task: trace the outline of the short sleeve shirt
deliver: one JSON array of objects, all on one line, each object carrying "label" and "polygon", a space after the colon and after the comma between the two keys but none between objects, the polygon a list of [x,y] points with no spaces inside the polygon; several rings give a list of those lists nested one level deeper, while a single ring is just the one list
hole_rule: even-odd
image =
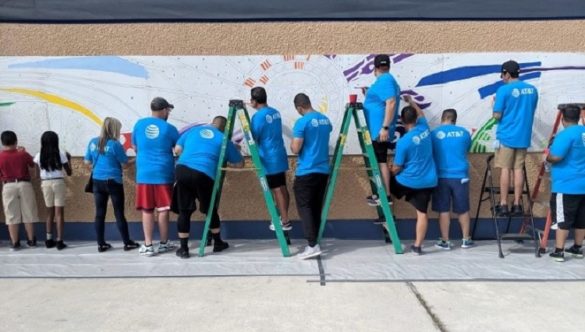
[{"label": "short sleeve shirt", "polygon": [[[34,159],[35,164],[37,164],[40,170],[40,176],[42,180],[52,179],[59,178],[63,178],[64,174],[63,169],[48,171],[50,170],[46,170],[41,167],[40,158],[40,153],[37,153],[34,158],[33,161]],[[60,154],[60,160],[63,165],[69,162],[65,153],[60,151],[59,156]]]},{"label": "short sleeve shirt", "polygon": [[251,122],[251,131],[259,149],[260,158],[267,174],[277,174],[288,170],[288,158],[284,143],[282,131],[282,122],[281,115],[276,109],[269,107],[260,108],[252,117]]},{"label": "short sleeve shirt", "polygon": [[384,121],[386,101],[392,98],[395,98],[394,116],[389,126],[389,139],[392,141],[398,117],[398,112],[400,97],[400,88],[394,77],[389,73],[385,73],[377,77],[377,78],[373,85],[367,90],[364,102],[364,111],[367,125],[373,140],[377,140]]},{"label": "short sleeve shirt", "polygon": [[313,111],[306,114],[296,121],[293,130],[293,134],[294,138],[303,138],[303,144],[300,152],[298,158],[297,166],[295,174],[299,176],[315,173],[329,174],[329,144],[330,134],[332,130],[332,126],[328,118],[324,115],[316,111]]},{"label": "short sleeve shirt", "polygon": [[104,149],[104,153],[99,153],[99,138],[95,138],[91,139],[86,150],[84,160],[92,164],[92,178],[98,180],[114,180],[119,183],[123,183],[122,178],[123,173],[122,168],[122,164],[126,164],[128,162],[128,158],[121,143],[116,140],[108,140]]},{"label": "short sleeve shirt", "polygon": [[431,133],[426,120],[423,116],[417,120],[417,124],[401,138],[398,140],[394,160],[395,165],[402,167],[402,171],[396,176],[397,181],[401,184],[407,187],[417,189],[436,187],[438,181],[436,168],[433,157],[433,148],[431,138]]},{"label": "short sleeve shirt", "polygon": [[551,191],[555,193],[572,194],[585,194],[585,126],[579,125],[572,125],[557,134],[550,148],[550,155],[557,157],[562,158],[561,162],[554,163],[551,168],[552,186]]},{"label": "short sleeve shirt", "polygon": [[512,148],[528,148],[531,144],[531,139],[534,117],[538,100],[538,90],[533,86],[520,80],[516,80],[508,83],[498,89],[496,93],[493,113],[501,113],[501,117],[498,124],[496,132],[496,137],[502,145]]},{"label": "short sleeve shirt", "polygon": [[153,117],[148,117],[140,120],[135,124],[132,135],[132,143],[137,148],[136,169],[136,182],[139,184],[169,184],[174,182],[174,161],[173,148],[179,138],[179,134],[176,127],[161,119]]},{"label": "short sleeve shirt", "polygon": [[471,137],[468,131],[462,127],[450,124],[446,124],[435,128],[432,132],[433,154],[437,169],[439,178],[446,178],[461,179],[469,177],[468,173],[469,165],[467,155],[471,145]]}]

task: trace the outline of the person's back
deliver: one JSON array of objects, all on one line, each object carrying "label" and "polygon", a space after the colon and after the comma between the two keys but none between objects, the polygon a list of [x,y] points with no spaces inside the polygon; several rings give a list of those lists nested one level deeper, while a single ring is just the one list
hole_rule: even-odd
[{"label": "person's back", "polygon": [[162,119],[154,117],[148,117],[140,120],[135,124],[132,136],[133,142],[137,149],[136,154],[136,182],[143,184],[167,184],[174,182],[174,158],[172,150],[179,136],[178,131],[175,126]]},{"label": "person's back", "polygon": [[391,98],[395,98],[394,115],[390,122],[388,132],[390,136],[388,140],[392,141],[396,124],[398,117],[398,110],[400,95],[400,88],[397,81],[390,72],[379,75],[373,85],[367,90],[364,102],[364,113],[369,130],[373,140],[377,140],[378,138],[379,132],[383,125],[384,114],[387,100]]},{"label": "person's back", "polygon": [[[218,164],[224,135],[221,131],[214,127],[209,125],[193,127],[182,135],[177,143],[177,145],[182,147],[182,152],[179,157],[177,164],[184,165],[188,167],[199,171],[207,175],[212,179],[215,179]],[[228,142],[226,153],[226,160],[231,163],[235,163],[241,161],[241,156],[235,147],[232,142]]]},{"label": "person's back", "polygon": [[555,193],[572,194],[585,194],[585,126],[579,125],[573,125],[559,132],[555,138],[551,150],[551,154],[564,157],[561,161],[553,164],[551,170],[551,179],[552,177],[551,191]]},{"label": "person's back", "polygon": [[119,183],[122,183],[122,165],[128,163],[128,158],[121,143],[118,140],[108,139],[105,145],[103,154],[99,152],[99,137],[95,137],[90,140],[84,159],[88,162],[93,165],[92,170],[92,175],[94,179],[105,181],[106,180],[114,180]]},{"label": "person's back", "polygon": [[471,137],[469,133],[465,128],[451,124],[444,124],[432,130],[433,156],[436,164],[438,178],[455,178],[457,179],[468,178],[468,172],[469,166],[467,156],[471,143]]},{"label": "person's back", "polygon": [[306,113],[306,114],[298,120],[294,127],[294,137],[303,137],[303,146],[299,154],[298,162],[296,171],[296,175],[299,176],[311,173],[316,173],[329,174],[329,145],[330,133],[332,130],[332,126],[328,118],[324,115],[316,111]]},{"label": "person's back", "polygon": [[499,88],[496,94],[496,98],[494,108],[494,112],[501,112],[502,115],[497,127],[496,136],[502,145],[513,148],[528,148],[530,145],[534,117],[538,100],[538,92],[534,86],[521,80],[514,80]]},{"label": "person's back", "polygon": [[281,114],[274,108],[267,106],[257,111],[252,117],[251,122],[251,130],[254,138],[259,148],[259,154],[263,165],[268,175],[284,172],[288,170],[288,158],[284,143],[282,131],[282,123]]},{"label": "person's back", "polygon": [[34,166],[33,157],[26,151],[15,149],[7,150],[0,151],[0,177],[2,181],[15,180],[31,180],[29,168]]},{"label": "person's back", "polygon": [[430,130],[425,118],[422,117],[417,120],[416,126],[409,131],[398,141],[396,151],[395,164],[402,165],[403,169],[396,177],[399,183],[405,186],[416,189],[423,188],[431,188],[437,185],[437,173],[433,157],[433,149]]}]

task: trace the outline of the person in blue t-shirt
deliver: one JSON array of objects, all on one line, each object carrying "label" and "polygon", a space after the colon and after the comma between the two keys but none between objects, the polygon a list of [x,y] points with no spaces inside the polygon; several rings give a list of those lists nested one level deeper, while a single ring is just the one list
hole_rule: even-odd
[{"label": "person in blue t-shirt", "polygon": [[[261,161],[266,173],[266,177],[268,185],[272,193],[281,217],[282,229],[288,231],[292,229],[292,225],[289,220],[288,211],[290,199],[286,183],[286,171],[289,169],[288,164],[288,158],[283,139],[281,114],[275,109],[267,105],[267,97],[266,90],[261,87],[254,87],[251,91],[251,98],[250,100],[251,106],[258,111],[252,116],[251,123],[251,131],[258,148]],[[274,226],[270,223],[270,229],[274,231]]]},{"label": "person in blue t-shirt", "polygon": [[[582,246],[585,234],[585,126],[578,125],[580,109],[574,105],[569,105],[562,110],[562,124],[565,129],[557,134],[551,146],[546,160],[552,164],[551,171],[551,190],[550,209],[553,223],[556,223],[557,227],[555,242],[555,250],[549,256],[560,262],[564,261],[564,251],[575,257],[583,258]],[[574,245],[567,249],[563,249],[571,227],[575,229],[574,238]]]},{"label": "person in blue t-shirt", "polygon": [[[364,111],[366,122],[372,138],[372,143],[382,176],[384,183],[387,195],[389,195],[390,171],[387,162],[390,143],[395,138],[394,134],[398,117],[398,112],[400,93],[400,88],[397,82],[390,72],[390,59],[388,55],[384,54],[379,54],[374,59],[374,73],[376,80],[366,92],[364,103]],[[367,196],[367,201],[370,206],[380,206],[380,199],[375,195]]]},{"label": "person in blue t-shirt", "polygon": [[407,131],[405,135],[398,140],[392,170],[393,175],[390,188],[393,195],[400,200],[404,195],[406,200],[416,209],[417,218],[416,229],[416,239],[410,250],[417,254],[422,254],[422,244],[425,238],[428,224],[428,218],[427,211],[433,189],[437,184],[437,172],[433,157],[433,150],[430,129],[422,111],[409,95],[404,98],[410,104],[401,110],[401,120]]},{"label": "person in blue t-shirt", "polygon": [[469,207],[469,165],[467,157],[471,144],[471,137],[468,131],[464,128],[456,125],[457,113],[455,109],[448,109],[443,111],[441,119],[441,125],[431,132],[434,159],[438,172],[438,184],[432,194],[432,210],[439,213],[439,222],[441,237],[435,246],[447,250],[451,250],[451,243],[449,239],[449,229],[451,218],[450,213],[452,205],[454,213],[458,215],[463,237],[461,247],[466,248],[473,246],[469,231],[470,222]]},{"label": "person in blue t-shirt", "polygon": [[293,139],[290,146],[292,153],[298,154],[298,159],[293,188],[298,212],[303,224],[304,234],[309,244],[303,252],[299,254],[299,258],[305,259],[321,255],[321,251],[317,241],[317,236],[321,221],[321,215],[325,193],[328,181],[329,169],[329,141],[332,125],[326,116],[314,110],[308,95],[299,92],[294,99],[294,107],[302,117],[296,121],[293,130]]},{"label": "person in blue t-shirt", "polygon": [[[501,77],[505,84],[498,89],[495,96],[493,111],[493,116],[498,122],[496,133],[497,145],[495,156],[495,166],[501,169],[500,180],[500,201],[494,212],[499,216],[518,216],[523,214],[523,208],[521,204],[521,198],[523,190],[524,178],[523,172],[527,150],[531,144],[532,127],[538,100],[538,92],[535,87],[518,79],[520,68],[517,62],[510,60],[503,64],[501,70]],[[509,211],[507,199],[511,172],[513,173],[514,181],[514,197],[512,209]]]},{"label": "person in blue t-shirt", "polygon": [[[175,153],[179,156],[176,168],[176,180],[173,193],[172,210],[179,215],[177,222],[180,246],[175,255],[181,258],[189,258],[188,240],[190,229],[191,216],[196,209],[196,199],[200,206],[199,210],[205,215],[209,213],[212,194],[222,146],[227,119],[222,116],[217,116],[213,120],[211,125],[196,126],[182,134],[175,147]],[[220,220],[216,206],[211,209],[212,216],[210,228],[214,243],[213,252],[219,252],[225,250],[230,246],[222,240],[220,234]],[[231,167],[243,167],[243,160],[240,153],[233,143],[229,141],[226,150],[226,160]]]},{"label": "person in blue t-shirt", "polygon": [[91,139],[88,145],[84,159],[84,162],[92,167],[93,192],[96,211],[95,218],[95,225],[98,247],[98,252],[104,252],[113,247],[105,241],[105,222],[108,198],[111,198],[113,208],[117,226],[124,243],[124,250],[126,251],[138,248],[138,244],[130,239],[127,221],[124,213],[125,201],[123,182],[122,178],[123,176],[122,168],[129,164],[129,160],[119,139],[122,125],[118,119],[107,117],[104,120],[101,130],[100,136]]},{"label": "person in blue t-shirt", "polygon": [[177,128],[167,122],[169,115],[174,106],[163,98],[157,97],[151,101],[151,116],[140,120],[135,124],[132,134],[132,143],[136,152],[136,208],[141,211],[145,242],[138,252],[142,255],[151,256],[156,254],[153,246],[154,212],[158,211],[158,222],[160,237],[160,243],[156,252],[163,253],[171,250],[174,246],[168,239],[168,226],[174,176],[174,162],[173,149],[179,137]]}]

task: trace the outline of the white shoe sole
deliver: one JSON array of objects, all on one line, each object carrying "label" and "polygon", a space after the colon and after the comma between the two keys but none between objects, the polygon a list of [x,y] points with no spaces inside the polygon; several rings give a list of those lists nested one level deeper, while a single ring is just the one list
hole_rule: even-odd
[{"label": "white shoe sole", "polygon": [[139,255],[144,256],[151,257],[156,255],[156,253],[154,252],[139,252]]},{"label": "white shoe sole", "polygon": [[451,249],[451,247],[443,247],[438,245],[434,245],[435,247],[446,251],[450,251]]},{"label": "white shoe sole", "polygon": [[304,260],[318,256],[320,256],[322,252],[320,251],[312,253],[309,255],[299,255],[299,259]]},{"label": "white shoe sole", "polygon": [[[292,226],[288,226],[288,227],[281,226],[282,230],[284,231],[288,231],[292,230]],[[271,231],[275,231],[275,228],[273,224],[271,224],[270,223],[269,228]]]}]

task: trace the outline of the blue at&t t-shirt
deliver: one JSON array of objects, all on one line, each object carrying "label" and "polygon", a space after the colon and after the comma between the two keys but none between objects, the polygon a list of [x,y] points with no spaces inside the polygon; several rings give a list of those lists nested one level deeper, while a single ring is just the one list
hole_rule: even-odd
[{"label": "blue at&t t-shirt", "polygon": [[538,92],[534,86],[520,80],[516,80],[508,83],[498,89],[496,93],[493,113],[501,113],[501,118],[497,126],[496,137],[502,145],[512,148],[530,148],[533,122],[538,100]]},{"label": "blue at&t t-shirt", "polygon": [[[190,129],[181,136],[177,143],[183,150],[179,157],[177,164],[183,165],[195,170],[200,171],[215,180],[224,134],[216,128],[210,125],[197,126]],[[229,141],[226,150],[226,160],[231,163],[237,163],[242,161],[242,156],[231,141]]]},{"label": "blue at&t t-shirt", "polygon": [[433,157],[433,148],[430,129],[425,118],[422,117],[417,120],[417,124],[401,138],[398,140],[394,160],[394,164],[402,167],[402,171],[396,176],[397,181],[404,186],[415,189],[430,188],[435,187],[438,181],[436,169]]},{"label": "blue at&t t-shirt", "polygon": [[434,160],[436,164],[439,178],[448,178],[459,179],[468,178],[468,171],[469,167],[467,155],[471,145],[471,137],[469,133],[465,128],[451,124],[444,124],[434,129],[431,134],[432,139]]},{"label": "blue at&t t-shirt", "polygon": [[552,184],[551,190],[553,193],[572,194],[585,194],[585,126],[577,125],[572,125],[557,134],[550,149],[550,155],[556,157],[563,158],[560,162],[552,164],[551,172]]},{"label": "blue at&t t-shirt", "polygon": [[282,173],[288,170],[288,159],[283,139],[281,114],[276,109],[269,107],[263,107],[254,114],[251,120],[251,131],[255,140],[258,145],[260,158],[265,169],[267,175]]},{"label": "blue at&t t-shirt", "polygon": [[373,140],[377,140],[381,129],[383,125],[386,105],[386,101],[392,98],[395,98],[394,116],[390,123],[388,132],[390,141],[394,140],[394,134],[397,118],[398,120],[398,112],[400,101],[400,88],[394,77],[389,73],[385,73],[377,77],[377,78],[373,85],[367,90],[364,103],[364,111],[367,125]]},{"label": "blue at&t t-shirt", "polygon": [[123,183],[122,176],[122,169],[121,165],[128,163],[128,158],[121,143],[116,140],[108,140],[104,148],[104,153],[100,154],[98,149],[99,145],[99,137],[91,139],[88,145],[84,159],[92,164],[92,178],[96,180],[108,180],[112,179],[119,183]]},{"label": "blue at&t t-shirt", "polygon": [[173,149],[179,137],[178,129],[172,125],[161,119],[153,117],[140,119],[135,125],[132,134],[132,144],[137,148],[136,171],[136,180],[137,184],[169,184],[174,182],[174,162]]},{"label": "blue at&t t-shirt", "polygon": [[293,130],[293,134],[294,138],[299,138],[303,139],[303,144],[298,157],[296,172],[296,176],[301,176],[313,173],[329,174],[329,143],[330,133],[332,130],[332,126],[328,118],[324,115],[316,111],[313,111],[306,114],[296,121]]}]

